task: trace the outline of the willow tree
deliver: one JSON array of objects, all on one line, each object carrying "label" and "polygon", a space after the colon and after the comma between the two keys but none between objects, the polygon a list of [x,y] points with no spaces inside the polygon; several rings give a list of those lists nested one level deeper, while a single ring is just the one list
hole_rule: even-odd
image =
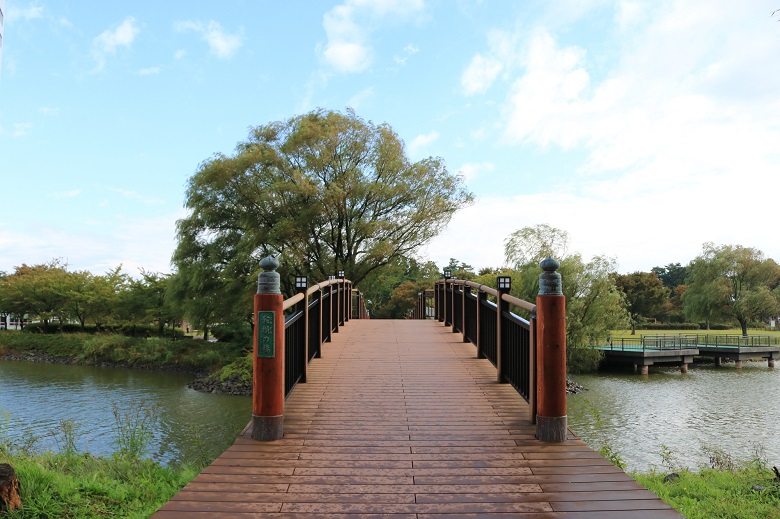
[{"label": "willow tree", "polygon": [[[629,320],[624,305],[624,297],[615,284],[613,278],[616,271],[616,260],[602,256],[594,256],[588,262],[578,253],[568,254],[569,242],[569,232],[543,224],[532,227],[525,227],[514,232],[505,240],[505,260],[510,269],[501,274],[512,276],[512,294],[522,299],[534,302],[538,293],[538,280],[542,270],[539,263],[548,255],[560,261],[559,272],[562,278],[562,288],[566,301],[567,367],[571,372],[595,370],[601,358],[601,351],[593,347],[613,330],[623,327]],[[487,284],[495,282],[495,275],[487,275],[475,281]]]},{"label": "willow tree", "polygon": [[247,140],[239,143],[233,156],[218,154],[203,163],[188,182],[185,205],[190,214],[178,222],[178,245],[173,260],[185,278],[188,272],[209,272],[218,277],[225,290],[253,289],[251,279],[262,256],[281,253],[282,279],[306,274],[318,281],[343,270],[348,278],[358,283],[373,271],[400,257],[411,255],[444,228],[454,213],[472,201],[472,195],[464,187],[462,176],[449,173],[442,159],[430,157],[413,163],[406,155],[403,142],[389,125],[362,120],[352,111],[342,112],[317,110],[310,113],[252,128]]},{"label": "willow tree", "polygon": [[688,288],[682,296],[685,313],[690,319],[704,319],[708,324],[715,319],[736,320],[740,325],[742,335],[747,336],[747,326],[750,321],[770,318],[776,315],[780,309],[776,295],[780,281],[780,267],[774,260],[765,258],[763,253],[759,250],[738,245],[717,245],[709,242],[704,244],[702,254],[693,260],[689,268]]}]

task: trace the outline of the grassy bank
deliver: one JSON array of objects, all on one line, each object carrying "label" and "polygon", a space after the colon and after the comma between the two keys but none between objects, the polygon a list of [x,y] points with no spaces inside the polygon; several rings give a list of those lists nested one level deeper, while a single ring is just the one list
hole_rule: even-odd
[{"label": "grassy bank", "polygon": [[153,418],[154,409],[142,401],[136,409],[123,412],[115,409],[116,429],[115,453],[106,457],[98,457],[76,450],[77,426],[72,420],[63,420],[54,432],[59,452],[42,452],[35,448],[38,438],[33,436],[14,441],[9,434],[9,413],[0,410],[0,462],[13,466],[19,480],[22,509],[0,514],[3,518],[48,519],[60,518],[75,519],[117,517],[146,518],[169,499],[199,473],[210,460],[201,460],[197,463],[162,465],[146,457],[152,437],[152,428],[156,422]]},{"label": "grassy bank", "polygon": [[755,465],[732,470],[707,468],[694,472],[686,469],[675,472],[678,477],[669,477],[669,473],[631,474],[635,479],[689,519],[735,518],[752,519],[780,518],[780,482],[771,469]]},{"label": "grassy bank", "polygon": [[20,483],[20,491],[23,509],[0,514],[10,519],[99,518],[113,517],[134,518],[147,518],[192,479],[197,475],[198,471],[195,467],[164,467],[150,460],[133,460],[117,456],[109,458],[96,458],[84,453],[59,454],[47,453],[38,455],[18,453],[0,453],[0,463],[8,463],[16,470]]},{"label": "grassy bank", "polygon": [[174,340],[166,338],[137,338],[114,334],[87,334],[83,333],[63,334],[41,334],[10,331],[2,331],[0,335],[0,355],[11,355],[32,356],[44,360],[49,357],[71,362],[89,365],[107,364],[132,367],[168,369],[196,372],[210,371],[226,365],[242,356],[244,347],[233,343],[211,342],[201,340],[185,339]]}]

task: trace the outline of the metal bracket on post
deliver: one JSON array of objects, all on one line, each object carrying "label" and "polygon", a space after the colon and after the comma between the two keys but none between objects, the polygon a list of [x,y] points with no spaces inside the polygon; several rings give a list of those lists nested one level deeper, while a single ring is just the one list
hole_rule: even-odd
[{"label": "metal bracket on post", "polygon": [[280,264],[277,257],[268,256],[259,263],[263,270],[258,276],[257,292],[254,298],[254,312],[255,322],[253,366],[253,399],[252,438],[261,441],[271,441],[283,438],[284,380],[284,331],[283,298],[280,289],[280,278],[276,270]]},{"label": "metal bracket on post", "polygon": [[540,265],[544,271],[539,278],[539,292],[537,298],[537,369],[536,373],[537,397],[537,421],[536,435],[538,439],[548,442],[562,442],[567,440],[566,379],[566,343],[565,298],[562,292],[561,275],[557,273],[560,263],[552,258],[546,258]]}]

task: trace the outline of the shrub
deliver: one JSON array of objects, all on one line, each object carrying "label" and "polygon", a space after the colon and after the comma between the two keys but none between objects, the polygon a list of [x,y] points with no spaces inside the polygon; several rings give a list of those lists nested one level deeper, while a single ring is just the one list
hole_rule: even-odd
[{"label": "shrub", "polygon": [[567,348],[567,372],[572,373],[582,373],[593,372],[597,370],[604,356],[602,351],[593,347],[587,346],[581,346],[577,347],[571,347]]}]

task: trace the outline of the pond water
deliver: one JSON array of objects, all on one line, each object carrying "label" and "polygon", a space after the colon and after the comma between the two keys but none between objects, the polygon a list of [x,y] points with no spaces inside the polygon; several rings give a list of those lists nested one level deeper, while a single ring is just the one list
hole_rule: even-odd
[{"label": "pond water", "polygon": [[117,368],[106,368],[10,361],[0,361],[0,440],[6,438],[23,445],[34,439],[34,450],[60,450],[67,440],[66,430],[68,421],[72,421],[76,449],[101,456],[109,455],[117,450],[116,442],[120,431],[131,429],[147,416],[152,418],[149,428],[152,434],[147,455],[163,463],[174,461],[202,461],[214,458],[226,449],[251,419],[251,398],[201,393],[185,387],[192,375]]},{"label": "pond water", "polygon": [[694,469],[708,464],[710,451],[723,451],[735,459],[746,460],[753,459],[758,451],[772,466],[780,464],[780,370],[768,368],[766,362],[744,362],[744,368],[738,371],[731,362],[717,368],[711,364],[693,364],[686,375],[675,369],[660,369],[652,367],[649,375],[611,372],[591,375],[572,375],[572,379],[588,390],[568,397],[568,416],[570,427],[591,446],[597,449],[606,444],[625,461],[629,470],[665,469],[663,452],[670,452],[672,463]]}]

